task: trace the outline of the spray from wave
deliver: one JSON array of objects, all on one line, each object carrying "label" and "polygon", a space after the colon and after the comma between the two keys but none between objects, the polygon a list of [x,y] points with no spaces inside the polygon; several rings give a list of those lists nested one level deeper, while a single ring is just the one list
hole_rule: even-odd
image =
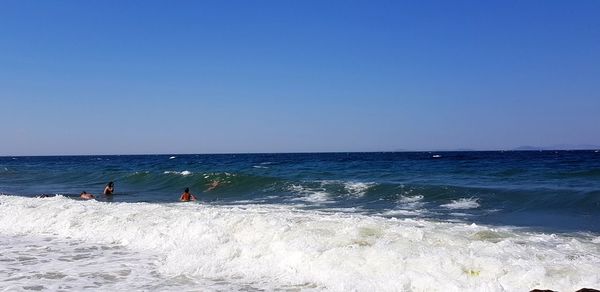
[{"label": "spray from wave", "polygon": [[441,207],[449,209],[457,210],[458,209],[471,209],[478,208],[480,205],[477,198],[461,198],[457,200],[453,200],[449,203],[441,205]]}]

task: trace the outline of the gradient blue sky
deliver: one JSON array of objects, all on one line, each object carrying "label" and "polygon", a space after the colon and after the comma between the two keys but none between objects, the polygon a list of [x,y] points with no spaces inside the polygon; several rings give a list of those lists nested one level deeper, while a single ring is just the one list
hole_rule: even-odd
[{"label": "gradient blue sky", "polygon": [[1,0],[0,11],[0,155],[176,153],[359,151],[420,150],[464,148],[481,149],[507,149],[522,145],[600,144],[600,1],[166,1],[41,1]]}]

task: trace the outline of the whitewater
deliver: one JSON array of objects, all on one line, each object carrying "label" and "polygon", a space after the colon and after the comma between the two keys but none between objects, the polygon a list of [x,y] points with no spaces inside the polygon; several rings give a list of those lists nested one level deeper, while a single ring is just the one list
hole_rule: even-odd
[{"label": "whitewater", "polygon": [[537,287],[570,292],[585,287],[600,287],[600,237],[593,233],[545,233],[509,226],[490,226],[460,222],[441,222],[427,219],[389,218],[379,216],[300,209],[287,205],[267,205],[253,204],[228,206],[196,203],[134,203],[82,201],[60,196],[48,198],[31,198],[2,195],[0,199],[0,279],[0,291],[93,289],[99,291],[152,290],[168,291],[277,290],[332,291],[528,291]]},{"label": "whitewater", "polygon": [[[533,289],[551,289],[555,291],[575,291],[582,288],[600,288],[600,157],[596,151],[491,151],[487,152],[446,152],[235,154],[211,155],[192,154],[82,156],[0,157],[0,291],[439,291],[529,291]],[[181,204],[178,200],[186,187],[200,200]],[[104,197],[101,193],[108,181],[115,182],[115,195]],[[83,201],[78,195],[83,191],[96,195],[96,200]]]}]

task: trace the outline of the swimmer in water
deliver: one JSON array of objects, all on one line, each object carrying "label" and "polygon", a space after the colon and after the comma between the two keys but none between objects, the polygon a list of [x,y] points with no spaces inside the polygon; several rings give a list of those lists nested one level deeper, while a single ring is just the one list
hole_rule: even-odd
[{"label": "swimmer in water", "polygon": [[114,192],[114,184],[111,180],[106,186],[103,192],[103,194],[109,196],[113,194]]},{"label": "swimmer in water", "polygon": [[84,191],[80,194],[80,198],[85,199],[94,199],[95,197],[94,195],[90,194],[85,191]]},{"label": "swimmer in water", "polygon": [[189,201],[196,201],[196,197],[190,193],[189,188],[186,188],[182,194],[180,198],[180,201],[186,202]]},{"label": "swimmer in water", "polygon": [[220,186],[220,184],[219,180],[215,180],[213,181],[212,181],[206,191],[210,191],[213,190],[219,186]]}]

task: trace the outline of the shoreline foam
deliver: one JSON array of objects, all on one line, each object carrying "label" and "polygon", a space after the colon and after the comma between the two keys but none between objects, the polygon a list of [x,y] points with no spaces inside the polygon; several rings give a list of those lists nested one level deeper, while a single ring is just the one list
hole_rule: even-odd
[{"label": "shoreline foam", "polygon": [[150,253],[160,258],[156,269],[166,277],[184,276],[193,278],[200,276],[210,279],[235,279],[233,285],[249,283],[266,290],[294,286],[341,291],[355,289],[359,291],[448,290],[527,291],[536,288],[547,288],[563,291],[576,290],[583,287],[600,287],[600,280],[595,268],[600,267],[599,238],[574,234],[569,236],[526,232],[513,228],[494,228],[470,224],[408,219],[389,219],[371,216],[303,211],[284,206],[216,206],[191,204],[110,203],[72,200],[62,197],[40,199],[0,196],[0,233],[4,236],[49,236],[53,238],[81,241],[87,244],[114,244],[137,252]]}]

